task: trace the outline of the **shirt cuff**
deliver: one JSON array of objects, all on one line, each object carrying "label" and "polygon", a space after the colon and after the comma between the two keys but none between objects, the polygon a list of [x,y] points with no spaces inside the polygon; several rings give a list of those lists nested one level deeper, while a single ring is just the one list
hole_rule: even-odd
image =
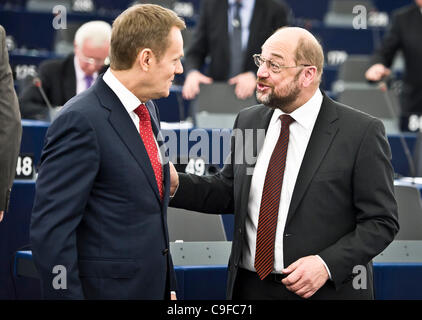
[{"label": "shirt cuff", "polygon": [[329,269],[324,260],[318,255],[315,256],[318,257],[322,262],[329,276],[329,279],[332,280],[331,274]]},{"label": "shirt cuff", "polygon": [[174,195],[170,195],[169,198],[172,199],[173,199],[173,198],[177,192],[179,187],[180,183],[179,184],[176,188],[176,189],[173,194]]}]

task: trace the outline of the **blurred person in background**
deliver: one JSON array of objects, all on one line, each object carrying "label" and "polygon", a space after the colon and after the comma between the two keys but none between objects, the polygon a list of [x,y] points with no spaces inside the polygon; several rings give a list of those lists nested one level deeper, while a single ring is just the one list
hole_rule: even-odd
[{"label": "blurred person in background", "polygon": [[[37,80],[31,81],[23,90],[19,97],[22,117],[26,119],[43,120],[49,120],[49,113],[48,102],[53,108],[62,106],[71,98],[89,88],[95,81],[99,74],[103,73],[106,69],[105,62],[109,54],[111,27],[107,22],[101,21],[92,21],[82,25],[75,34],[74,43],[74,53],[63,59],[56,59],[43,62],[39,67]],[[44,99],[41,93],[42,89],[45,93],[48,103]]]},{"label": "blurred person in background", "polygon": [[371,67],[367,70],[365,75],[368,81],[379,81],[391,74],[390,68],[396,53],[401,50],[403,54],[405,62],[405,70],[403,87],[401,95],[401,109],[403,115],[408,115],[414,113],[422,113],[422,83],[420,76],[422,73],[422,64],[421,60],[422,54],[422,43],[421,39],[422,21],[422,0],[415,0],[415,4],[410,5],[399,9],[393,13],[392,21],[383,41],[381,45],[375,53],[373,58]]},{"label": "blurred person in background", "polygon": [[[270,35],[280,27],[287,25],[288,19],[288,10],[286,5],[280,1],[272,0],[202,0],[199,21],[194,34],[192,42],[187,51],[185,59],[185,67],[186,79],[182,91],[184,99],[194,99],[200,90],[200,83],[209,84],[215,81],[226,81],[230,84],[235,85],[235,93],[238,98],[245,99],[253,95],[256,87],[256,75],[257,68],[251,56],[260,50],[261,46]],[[203,74],[201,70],[208,56],[211,59],[207,75]]]}]

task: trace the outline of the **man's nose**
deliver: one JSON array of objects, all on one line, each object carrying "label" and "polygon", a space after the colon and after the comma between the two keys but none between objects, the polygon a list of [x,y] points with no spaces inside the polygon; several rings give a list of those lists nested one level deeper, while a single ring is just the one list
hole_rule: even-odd
[{"label": "man's nose", "polygon": [[266,63],[262,63],[260,67],[258,68],[257,73],[257,77],[260,78],[266,78],[270,75],[269,74],[268,70],[267,65]]}]

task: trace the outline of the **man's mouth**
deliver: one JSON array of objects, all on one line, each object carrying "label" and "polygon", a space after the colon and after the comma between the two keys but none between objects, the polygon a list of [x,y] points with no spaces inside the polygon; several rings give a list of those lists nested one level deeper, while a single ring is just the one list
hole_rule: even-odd
[{"label": "man's mouth", "polygon": [[270,88],[271,87],[261,82],[257,82],[257,91],[264,91]]}]

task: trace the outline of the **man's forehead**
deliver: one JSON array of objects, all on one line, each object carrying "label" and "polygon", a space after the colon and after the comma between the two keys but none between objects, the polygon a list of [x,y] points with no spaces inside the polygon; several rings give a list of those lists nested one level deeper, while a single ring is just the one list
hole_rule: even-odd
[{"label": "man's forehead", "polygon": [[295,48],[292,44],[284,41],[271,41],[271,39],[268,39],[264,44],[262,47],[262,51],[266,56],[270,56],[276,58],[282,59],[284,60],[293,55]]}]

